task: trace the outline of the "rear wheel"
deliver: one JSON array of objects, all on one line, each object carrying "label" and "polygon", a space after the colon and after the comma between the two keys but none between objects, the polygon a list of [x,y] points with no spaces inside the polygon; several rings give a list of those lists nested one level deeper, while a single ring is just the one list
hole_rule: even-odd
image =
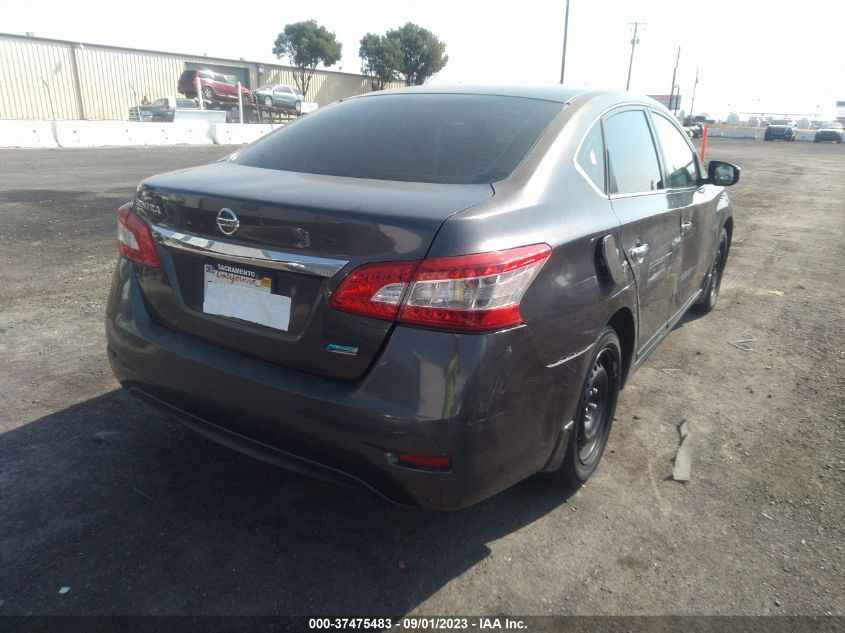
[{"label": "rear wheel", "polygon": [[719,248],[711,268],[708,281],[701,299],[692,306],[693,311],[700,314],[707,314],[715,308],[720,290],[721,280],[726,258],[728,240],[726,231],[722,228],[720,239]]},{"label": "rear wheel", "polygon": [[214,95],[212,88],[210,86],[206,86],[202,88],[202,95],[204,100],[209,101],[213,101]]},{"label": "rear wheel", "polygon": [[575,489],[581,486],[595,471],[601,459],[610,433],[621,383],[621,346],[618,336],[613,328],[606,326],[595,346],[583,387],[564,460],[559,470],[552,477],[568,489]]},{"label": "rear wheel", "polygon": [[263,102],[265,107],[272,107],[273,103],[272,97],[268,95],[264,97]]}]

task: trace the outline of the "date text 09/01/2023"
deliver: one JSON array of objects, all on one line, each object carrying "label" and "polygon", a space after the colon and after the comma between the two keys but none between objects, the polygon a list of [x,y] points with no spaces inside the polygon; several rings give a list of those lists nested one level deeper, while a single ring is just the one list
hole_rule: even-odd
[{"label": "date text 09/01/2023", "polygon": [[365,630],[369,629],[388,630],[461,630],[473,629],[482,630],[527,630],[527,625],[523,620],[510,618],[486,617],[467,618],[463,617],[407,617],[402,619],[380,618],[309,618],[309,630]]}]

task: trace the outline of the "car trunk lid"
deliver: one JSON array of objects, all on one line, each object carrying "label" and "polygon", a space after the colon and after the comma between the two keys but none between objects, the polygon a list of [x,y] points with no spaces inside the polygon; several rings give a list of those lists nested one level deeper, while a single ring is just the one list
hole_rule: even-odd
[{"label": "car trunk lid", "polygon": [[162,263],[161,270],[141,269],[138,276],[147,305],[156,321],[171,329],[272,363],[333,378],[352,380],[365,373],[389,333],[392,323],[341,312],[329,308],[329,297],[348,272],[363,263],[423,259],[442,222],[453,214],[493,196],[490,184],[428,184],[371,180],[280,171],[239,165],[225,161],[150,178],[139,187],[135,210],[150,222]]}]

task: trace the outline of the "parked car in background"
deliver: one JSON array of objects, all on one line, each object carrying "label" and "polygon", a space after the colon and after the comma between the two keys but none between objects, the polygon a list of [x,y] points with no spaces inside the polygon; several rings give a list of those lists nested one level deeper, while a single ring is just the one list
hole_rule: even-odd
[{"label": "parked car in background", "polygon": [[740,179],[739,167],[712,159],[706,169],[674,116],[656,101],[622,93],[553,87],[433,87],[375,92],[343,100],[300,119],[214,163],[151,177],[139,184],[134,201],[118,209],[119,253],[107,306],[107,353],[116,377],[130,393],[212,439],[266,461],[318,476],[363,483],[393,501],[444,510],[471,505],[541,471],[572,489],[584,483],[599,465],[611,429],[619,390],[689,309],[705,314],[716,306],[733,230],[732,206],[725,188]]},{"label": "parked car in background", "polygon": [[703,128],[704,126],[702,122],[693,120],[689,117],[686,117],[683,122],[684,129],[687,130],[689,135],[693,138],[700,138],[703,134]]},{"label": "parked car in background", "polygon": [[266,107],[275,107],[293,113],[300,114],[302,111],[302,104],[305,100],[303,93],[297,88],[282,84],[269,84],[257,88],[254,92],[258,103]]},{"label": "parked car in background", "polygon": [[823,122],[819,124],[814,136],[814,143],[825,142],[829,142],[842,143],[845,135],[842,124],[836,121],[832,121],[828,122]]},{"label": "parked car in background", "polygon": [[774,119],[769,121],[764,134],[764,141],[770,141],[777,139],[781,139],[785,141],[795,141],[796,137],[796,124],[790,119]]},{"label": "parked car in background", "polygon": [[140,106],[140,117],[138,111],[138,106],[134,106],[129,109],[129,121],[135,121],[168,122],[172,122],[177,108],[190,109],[195,109],[199,107],[193,99],[184,99],[173,96],[169,96],[158,99],[150,104]]},{"label": "parked car in background", "polygon": [[190,99],[197,98],[197,86],[196,81],[198,77],[203,99],[208,102],[221,101],[230,101],[237,102],[239,98],[246,104],[255,104],[255,97],[250,89],[242,86],[240,96],[238,94],[237,79],[209,70],[186,70],[180,75],[177,85],[177,92],[184,95]]}]

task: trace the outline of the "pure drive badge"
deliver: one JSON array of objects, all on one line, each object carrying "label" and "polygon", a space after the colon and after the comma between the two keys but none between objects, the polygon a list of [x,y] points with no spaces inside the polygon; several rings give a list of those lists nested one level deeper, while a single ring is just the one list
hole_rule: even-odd
[{"label": "pure drive badge", "polygon": [[326,351],[346,355],[357,355],[358,349],[357,347],[350,346],[331,343],[327,345]]}]

